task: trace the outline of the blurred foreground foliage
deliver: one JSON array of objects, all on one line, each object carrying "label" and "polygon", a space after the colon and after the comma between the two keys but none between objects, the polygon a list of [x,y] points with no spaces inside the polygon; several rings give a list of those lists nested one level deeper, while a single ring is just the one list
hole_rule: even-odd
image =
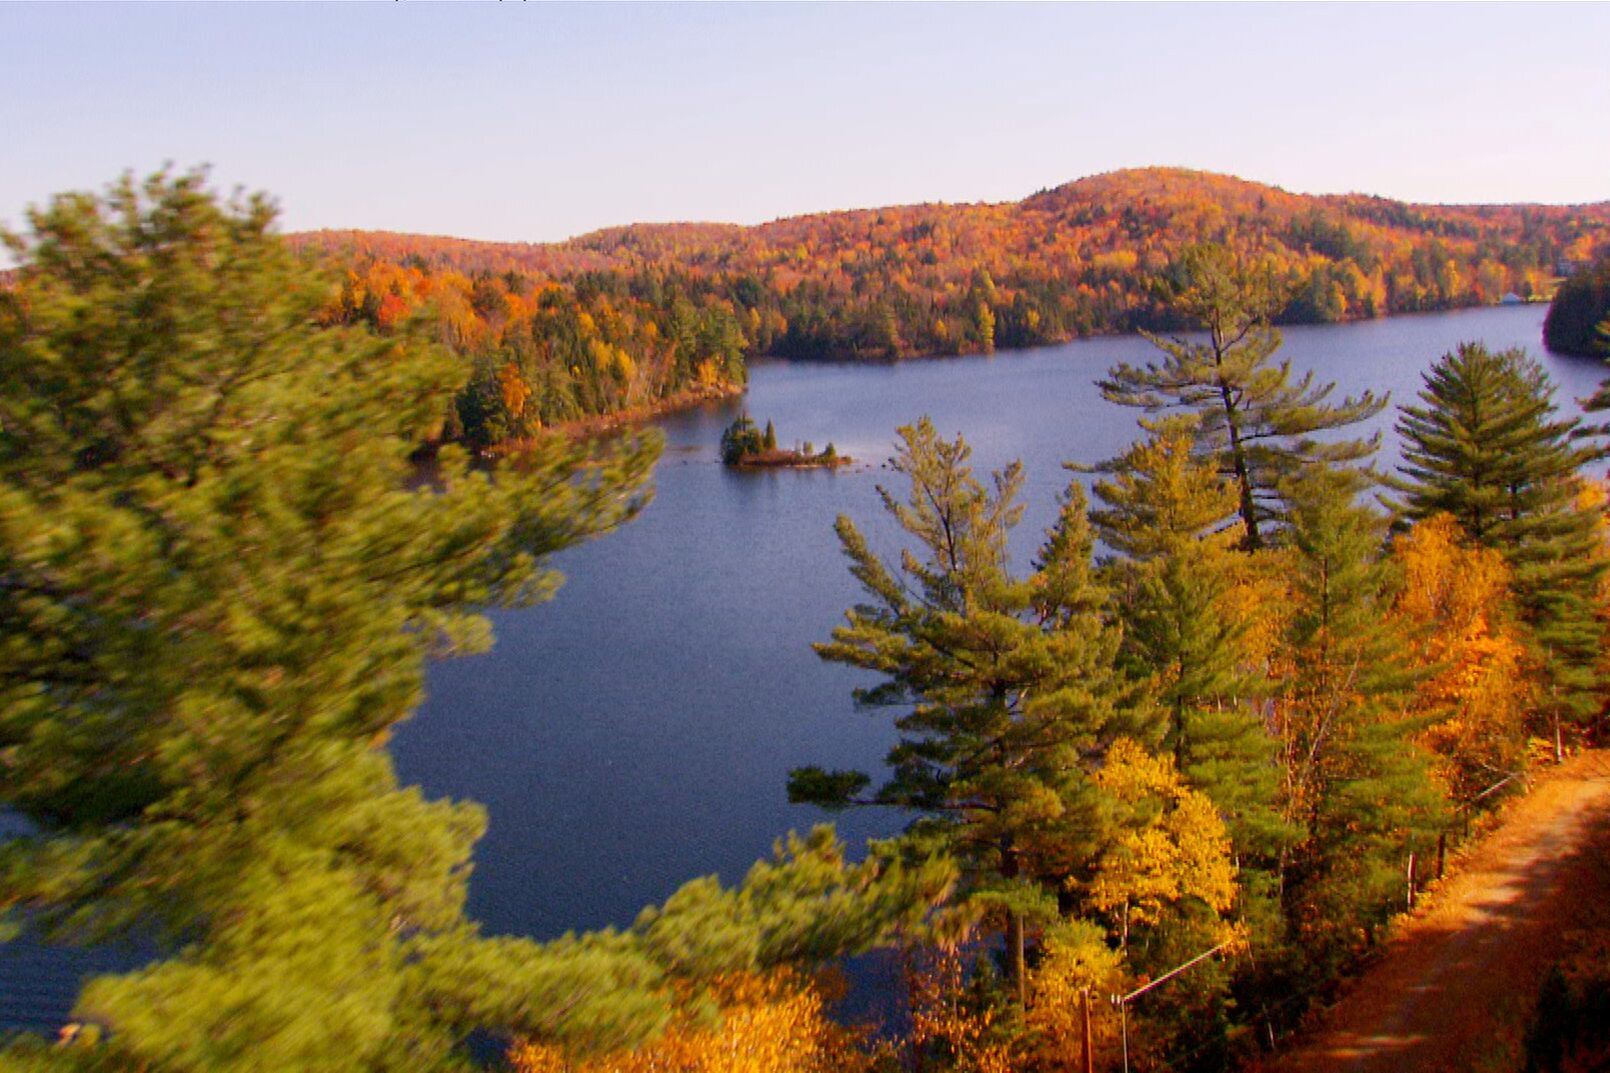
[{"label": "blurred foreground foliage", "polygon": [[91,980],[75,1014],[91,1026],[67,1047],[22,1040],[0,1055],[0,1069],[444,1070],[469,1064],[463,1042],[475,1032],[579,1052],[635,1045],[704,1007],[707,982],[867,948],[919,920],[950,883],[946,864],[897,861],[890,850],[852,866],[827,828],[787,841],[735,891],[697,880],[628,930],[538,942],[481,936],[462,913],[473,845],[485,826],[482,810],[399,786],[384,743],[420,701],[426,657],[484,650],[492,639],[482,608],[536,604],[558,587],[549,556],[629,520],[646,504],[658,440],[646,435],[604,449],[547,438],[492,476],[449,447],[424,479],[409,453],[431,437],[465,373],[447,350],[406,325],[386,335],[320,322],[338,286],[273,234],[274,207],[261,196],[221,202],[198,172],[119,181],[102,196],[69,193],[29,213],[27,232],[5,237],[20,271],[0,297],[0,693],[0,805],[25,831],[0,845],[0,911],[52,941],[97,942],[131,935],[153,944],[157,958],[138,971]]}]

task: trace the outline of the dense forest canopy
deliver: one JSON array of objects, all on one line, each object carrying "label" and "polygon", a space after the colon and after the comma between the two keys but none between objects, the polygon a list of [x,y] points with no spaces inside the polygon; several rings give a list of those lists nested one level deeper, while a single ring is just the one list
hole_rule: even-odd
[{"label": "dense forest canopy", "polygon": [[736,309],[780,314],[784,323],[748,338],[753,351],[798,357],[879,358],[988,350],[990,340],[979,321],[981,304],[994,315],[994,345],[1013,346],[1059,341],[1075,335],[1182,323],[1153,285],[1167,275],[1177,250],[1192,243],[1215,241],[1273,258],[1294,290],[1281,320],[1323,322],[1495,302],[1504,296],[1545,297],[1559,272],[1610,250],[1610,205],[1429,206],[1356,195],[1306,196],[1224,176],[1172,169],[1143,169],[1090,177],[1013,203],[903,206],[795,217],[753,227],[709,224],[632,225],[553,244],[488,243],[388,233],[328,231],[295,236],[295,241],[370,259],[474,276],[515,272],[537,279],[573,280],[598,272],[624,273],[638,289],[652,290],[651,279],[719,295]]},{"label": "dense forest canopy", "polygon": [[[751,227],[715,224],[642,224],[604,230],[554,244],[495,243],[381,232],[327,231],[294,236],[294,241],[381,260],[477,274],[514,271],[542,278],[571,278],[592,272],[685,273],[722,291],[737,305],[799,308],[811,298],[856,309],[886,304],[899,317],[904,299],[933,305],[942,317],[970,317],[973,297],[1026,311],[1055,295],[1075,317],[1058,325],[1020,324],[1031,342],[1179,321],[1149,290],[1182,245],[1212,240],[1271,254],[1302,288],[1286,319],[1297,321],[1338,320],[1497,301],[1508,292],[1523,298],[1544,296],[1559,267],[1583,264],[1610,247],[1610,204],[1461,206],[1418,205],[1359,195],[1308,196],[1216,174],[1154,167],[1093,176],[1007,204],[914,205],[800,216]],[[976,349],[913,324],[924,332],[894,348],[899,356]],[[846,335],[824,357],[872,356]],[[802,338],[785,334],[783,354],[799,348]]]},{"label": "dense forest canopy", "polygon": [[1558,276],[1610,252],[1610,202],[1583,206],[1429,206],[1356,195],[1308,197],[1218,174],[1156,168],[1097,175],[1006,204],[916,205],[799,216],[752,227],[698,223],[631,225],[551,244],[497,243],[383,232],[327,231],[292,235],[293,245],[331,252],[348,267],[347,281],[332,318],[385,330],[428,308],[441,337],[475,365],[471,383],[448,419],[446,435],[479,447],[527,437],[539,427],[738,389],[746,357],[878,361],[1032,346],[1106,332],[1177,329],[1190,323],[1174,301],[1184,249],[1209,241],[1265,263],[1282,293],[1276,322],[1319,323],[1548,297]]}]

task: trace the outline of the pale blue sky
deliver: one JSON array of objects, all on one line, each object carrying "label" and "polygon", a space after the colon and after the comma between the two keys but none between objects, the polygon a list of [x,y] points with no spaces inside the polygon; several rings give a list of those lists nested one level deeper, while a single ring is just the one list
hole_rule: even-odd
[{"label": "pale blue sky", "polygon": [[1011,199],[1088,174],[1151,163],[1225,171],[1304,192],[1360,191],[1425,201],[1610,200],[1610,5],[1523,6],[679,5],[417,4],[302,5],[0,5],[0,221],[18,224],[23,206],[61,189],[99,187],[123,170],[211,162],[218,183],[270,190],[283,203],[285,228],[363,227],[515,240],[552,240],[614,223],[678,218],[754,222],[802,212],[909,202]]}]

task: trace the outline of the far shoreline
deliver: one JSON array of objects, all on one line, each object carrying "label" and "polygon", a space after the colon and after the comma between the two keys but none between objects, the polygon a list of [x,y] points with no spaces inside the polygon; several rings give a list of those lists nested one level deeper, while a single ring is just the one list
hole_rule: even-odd
[{"label": "far shoreline", "polygon": [[649,423],[658,418],[714,402],[722,402],[742,396],[747,389],[746,385],[728,383],[714,388],[698,388],[688,389],[659,400],[602,414],[568,420],[545,427],[538,436],[506,440],[480,449],[477,453],[482,458],[501,458],[519,455],[533,449],[545,439],[557,435],[572,442],[600,437]]},{"label": "far shoreline", "polygon": [[[514,456],[533,449],[545,436],[560,435],[571,441],[597,438],[647,424],[657,419],[704,405],[742,398],[747,392],[747,386],[727,383],[714,388],[691,388],[663,399],[608,413],[563,421],[544,428],[542,436],[505,441],[478,450],[477,455],[490,460]],[[798,358],[767,354],[745,359],[746,368],[781,366],[889,367],[913,363],[939,362],[1024,354],[1059,348],[1077,342],[1143,336],[1140,328],[1077,335],[1062,341],[950,354],[942,353],[878,359],[858,359],[846,357]],[[1489,310],[1526,309],[1548,304],[1540,299],[1518,303],[1487,303],[1427,310],[1402,311],[1371,318],[1358,318],[1326,323],[1294,323],[1275,326],[1283,330],[1349,327],[1402,319],[1443,316]],[[732,468],[767,469],[796,468],[833,468],[852,460],[835,463],[741,463]],[[1553,356],[1592,361],[1600,360],[1548,350],[1539,336],[1538,349]],[[1190,336],[1194,330],[1153,333]]]}]

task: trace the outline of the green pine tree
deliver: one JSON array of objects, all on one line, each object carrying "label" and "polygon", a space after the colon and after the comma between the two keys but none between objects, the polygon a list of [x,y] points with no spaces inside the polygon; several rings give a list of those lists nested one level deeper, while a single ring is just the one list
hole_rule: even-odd
[{"label": "green pine tree", "polygon": [[706,885],[665,908],[672,922],[548,943],[480,936],[462,914],[473,845],[485,822],[479,809],[400,787],[384,744],[421,698],[426,657],[485,649],[492,639],[483,607],[531,605],[555,591],[550,555],[628,520],[644,504],[656,441],[630,441],[603,454],[555,439],[491,479],[450,448],[429,487],[417,481],[409,459],[464,376],[447,352],[405,330],[381,338],[362,328],[320,328],[318,315],[337,288],[272,234],[273,207],[262,197],[221,206],[197,174],[120,181],[104,196],[68,194],[29,214],[29,233],[6,239],[20,269],[0,298],[0,598],[0,809],[27,827],[0,844],[0,909],[53,941],[85,942],[136,934],[155,948],[140,971],[90,981],[76,1014],[110,1031],[62,1051],[20,1041],[14,1060],[70,1068],[360,1071],[462,1069],[471,1033],[518,1034],[581,1048],[631,1045],[666,1024],[673,976],[718,971],[734,962],[864,945],[944,893],[945,868],[881,857],[853,867],[825,832],[792,844],[710,917],[690,911],[714,898]]},{"label": "green pine tree", "polygon": [[1281,816],[1279,770],[1274,739],[1265,728],[1262,709],[1269,689],[1264,669],[1251,664],[1245,641],[1250,623],[1230,600],[1239,580],[1254,568],[1251,555],[1237,550],[1242,531],[1235,492],[1210,463],[1193,455],[1194,418],[1177,417],[1156,424],[1149,435],[1108,466],[1112,476],[1097,483],[1094,494],[1103,505],[1090,516],[1101,543],[1121,554],[1107,565],[1116,591],[1124,638],[1121,659],[1131,675],[1149,682],[1169,720],[1165,742],[1190,784],[1206,793],[1225,817],[1238,852],[1248,864],[1260,861],[1271,869],[1294,834]]},{"label": "green pine tree", "polygon": [[980,301],[976,308],[975,315],[975,326],[981,351],[986,354],[994,353],[996,345],[996,316],[988,302]]},{"label": "green pine tree", "polygon": [[1357,501],[1365,483],[1357,472],[1321,467],[1287,482],[1282,491],[1293,512],[1285,543],[1290,558],[1294,609],[1286,640],[1286,661],[1290,670],[1279,709],[1292,820],[1306,831],[1306,840],[1288,856],[1284,889],[1299,951],[1328,973],[1349,949],[1356,927],[1372,928],[1403,903],[1408,853],[1418,852],[1422,860],[1445,819],[1445,800],[1431,773],[1431,758],[1411,740],[1422,724],[1404,715],[1413,680],[1404,636],[1389,614],[1392,580],[1384,550],[1385,518]]},{"label": "green pine tree", "polygon": [[1606,684],[1601,664],[1606,634],[1599,613],[1598,588],[1609,564],[1598,532],[1599,512],[1580,502],[1579,469],[1604,453],[1584,440],[1582,421],[1557,417],[1552,384],[1545,371],[1521,350],[1495,352],[1471,342],[1442,357],[1425,376],[1420,405],[1403,407],[1397,428],[1405,443],[1398,477],[1392,481],[1400,514],[1415,521],[1441,512],[1451,514],[1473,541],[1503,553],[1512,570],[1519,610],[1547,674],[1550,716],[1589,722],[1602,712]]},{"label": "green pine tree", "polygon": [[735,465],[759,455],[764,448],[765,436],[755,425],[752,418],[745,412],[734,420],[723,432],[720,444],[720,454],[723,462],[729,465]]},{"label": "green pine tree", "polygon": [[1076,485],[1029,576],[1014,577],[1007,563],[1007,537],[1020,516],[1021,466],[1014,464],[996,475],[988,489],[971,474],[967,443],[941,439],[927,418],[899,430],[900,446],[891,466],[910,482],[905,501],[880,488],[885,508],[914,543],[893,569],[876,556],[852,520],[841,516],[836,528],[856,578],[872,599],[851,609],[830,642],[815,646],[821,658],[880,673],[881,684],[857,691],[857,702],[874,710],[896,707],[900,742],[888,753],[890,776],[874,790],[868,773],[800,769],[790,777],[790,798],[831,807],[885,805],[916,811],[912,837],[945,847],[966,866],[974,892],[983,890],[1006,910],[1013,990],[1024,994],[1023,928],[1030,912],[1052,912],[1066,877],[1081,868],[1096,844],[1097,823],[1085,770],[1123,723],[1122,687],[1114,668],[1118,636],[1103,619],[1106,598],[1090,571],[1092,540]]},{"label": "green pine tree", "polygon": [[1346,428],[1380,413],[1388,401],[1369,392],[1333,403],[1334,383],[1316,384],[1312,372],[1293,380],[1289,361],[1274,362],[1282,336],[1270,323],[1290,298],[1269,269],[1246,263],[1220,245],[1198,245],[1183,250],[1174,268],[1168,298],[1173,308],[1207,331],[1206,342],[1144,334],[1165,356],[1140,367],[1121,362],[1098,384],[1107,400],[1155,413],[1174,408],[1198,415],[1197,444],[1217,460],[1221,473],[1234,483],[1248,548],[1264,546],[1267,527],[1282,520],[1280,481],[1304,465],[1360,461],[1374,453],[1379,439],[1314,438],[1314,434]]}]

